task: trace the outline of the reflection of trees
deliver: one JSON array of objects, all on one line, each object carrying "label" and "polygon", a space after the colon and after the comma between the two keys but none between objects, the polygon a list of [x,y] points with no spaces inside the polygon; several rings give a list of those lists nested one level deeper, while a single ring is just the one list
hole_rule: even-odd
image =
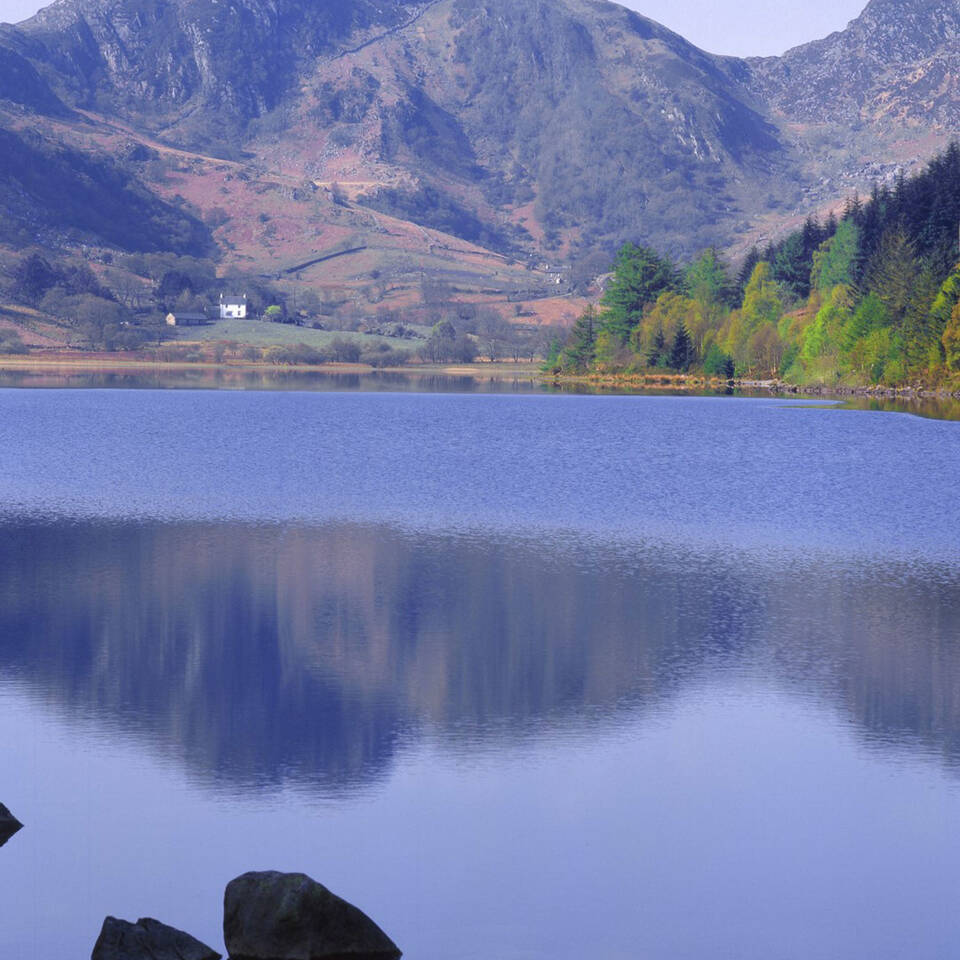
[{"label": "reflection of trees", "polygon": [[350,526],[295,528],[224,525],[120,525],[80,523],[4,527],[0,564],[0,668],[20,674],[69,706],[139,731],[178,753],[203,775],[268,785],[291,777],[339,789],[373,778],[388,765],[398,734],[425,724],[447,736],[503,737],[533,724],[572,723],[630,704],[653,704],[687,677],[718,662],[767,653],[777,675],[845,703],[867,729],[930,739],[952,755],[957,751],[960,608],[955,581],[889,576],[877,582],[811,566],[783,571],[751,564],[656,554],[607,563],[594,556],[464,538],[413,538],[387,529]]},{"label": "reflection of trees", "polygon": [[106,364],[101,368],[91,367],[0,370],[0,387],[81,388],[220,389],[290,391],[485,393],[539,392],[546,388],[530,376],[508,377],[498,370],[478,366],[468,375],[428,374],[411,367],[408,372],[374,371],[367,373],[348,373],[329,368],[312,370],[288,370],[281,366],[227,367],[161,365],[152,369],[124,369],[122,364]]}]

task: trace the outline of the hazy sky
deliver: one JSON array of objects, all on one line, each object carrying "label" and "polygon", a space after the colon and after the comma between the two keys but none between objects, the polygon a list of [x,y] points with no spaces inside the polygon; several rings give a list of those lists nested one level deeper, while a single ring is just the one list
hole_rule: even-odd
[{"label": "hazy sky", "polygon": [[[625,0],[625,4],[671,28],[699,46],[716,53],[747,55],[779,54],[791,46],[824,36],[843,27],[861,12],[867,0],[807,0],[803,3],[763,0]],[[16,22],[27,17],[46,4],[46,0],[0,0],[0,21]]]}]

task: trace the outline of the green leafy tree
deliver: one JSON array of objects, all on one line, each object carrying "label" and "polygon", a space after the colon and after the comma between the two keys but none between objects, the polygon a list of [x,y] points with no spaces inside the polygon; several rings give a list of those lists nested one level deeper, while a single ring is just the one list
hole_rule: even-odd
[{"label": "green leafy tree", "polygon": [[601,327],[597,333],[594,348],[594,356],[597,367],[610,371],[623,368],[629,365],[632,359],[631,353],[616,334],[609,330]]},{"label": "green leafy tree", "polygon": [[558,337],[552,337],[549,344],[544,360],[541,367],[541,371],[545,373],[558,373],[562,367],[562,352],[563,346]]},{"label": "green leafy tree", "polygon": [[742,309],[732,314],[722,346],[734,359],[738,373],[750,370],[753,360],[748,349],[750,341],[757,329],[764,325],[777,325],[785,312],[780,285],[773,279],[770,265],[762,260],[756,266],[745,291]]},{"label": "green leafy tree", "polygon": [[947,368],[953,372],[960,372],[960,303],[955,305],[942,335],[942,343],[944,350]]},{"label": "green leafy tree", "polygon": [[762,371],[765,375],[776,376],[780,369],[785,354],[786,346],[781,338],[775,325],[768,323],[761,326],[753,332],[747,345],[747,351],[750,358],[750,364]]},{"label": "green leafy tree", "polygon": [[745,294],[746,289],[752,277],[757,264],[761,262],[763,257],[758,247],[754,245],[747,254],[737,276],[735,301],[741,303]]},{"label": "green leafy tree", "polygon": [[[692,325],[697,328],[698,334],[702,335],[698,304],[680,293],[673,291],[665,291],[659,296],[654,304],[648,306],[631,335],[631,345],[633,350],[642,357],[648,356],[652,349],[658,357],[661,353],[669,356],[669,348],[681,325]],[[654,340],[662,341],[659,348],[655,347]],[[651,365],[656,365],[657,361],[653,361]]]},{"label": "green leafy tree", "polygon": [[835,358],[840,351],[842,334],[852,315],[853,298],[851,288],[839,284],[832,290],[828,299],[819,310],[813,322],[804,333],[801,351],[801,358],[808,363],[826,357]]},{"label": "green leafy tree", "polygon": [[704,358],[704,371],[708,376],[726,379],[732,379],[735,371],[733,358],[728,355],[715,343],[711,343]]}]

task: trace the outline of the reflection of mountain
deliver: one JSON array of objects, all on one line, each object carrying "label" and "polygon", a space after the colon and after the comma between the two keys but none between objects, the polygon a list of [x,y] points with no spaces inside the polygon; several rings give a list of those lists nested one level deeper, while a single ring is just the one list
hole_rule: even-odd
[{"label": "reflection of mountain", "polygon": [[758,565],[654,555],[616,563],[518,545],[452,538],[414,539],[386,529],[361,527],[291,528],[224,525],[73,524],[4,526],[0,566],[0,671],[20,677],[69,707],[138,731],[183,757],[201,776],[267,786],[291,778],[338,790],[369,780],[388,766],[398,736],[426,723],[448,736],[503,737],[534,724],[571,723],[629,704],[653,703],[708,666],[761,655],[780,676],[842,700],[870,730],[932,741],[953,757],[960,753],[960,704],[952,694],[960,680],[960,599],[954,582],[888,577],[874,585],[813,567],[776,572]]}]

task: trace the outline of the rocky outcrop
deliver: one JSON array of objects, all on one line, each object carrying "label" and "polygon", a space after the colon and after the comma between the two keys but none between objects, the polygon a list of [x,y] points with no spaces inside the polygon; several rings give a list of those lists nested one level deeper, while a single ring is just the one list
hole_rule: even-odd
[{"label": "rocky outcrop", "polygon": [[956,127],[960,117],[957,101],[957,69],[960,64],[960,8],[954,0],[871,0],[862,14],[843,31],[790,50],[781,57],[751,60],[752,84],[758,96],[792,121],[847,124],[865,121],[939,122]]},{"label": "rocky outcrop", "polygon": [[93,950],[91,960],[221,960],[221,955],[190,935],[150,918],[141,918],[135,924],[107,916]]},{"label": "rocky outcrop", "polygon": [[22,828],[23,824],[12,815],[6,806],[0,803],[0,846],[2,846],[15,834]]},{"label": "rocky outcrop", "polygon": [[402,955],[395,943],[364,913],[303,873],[248,872],[230,882],[226,888],[224,904],[224,940],[231,960],[395,960]]}]

